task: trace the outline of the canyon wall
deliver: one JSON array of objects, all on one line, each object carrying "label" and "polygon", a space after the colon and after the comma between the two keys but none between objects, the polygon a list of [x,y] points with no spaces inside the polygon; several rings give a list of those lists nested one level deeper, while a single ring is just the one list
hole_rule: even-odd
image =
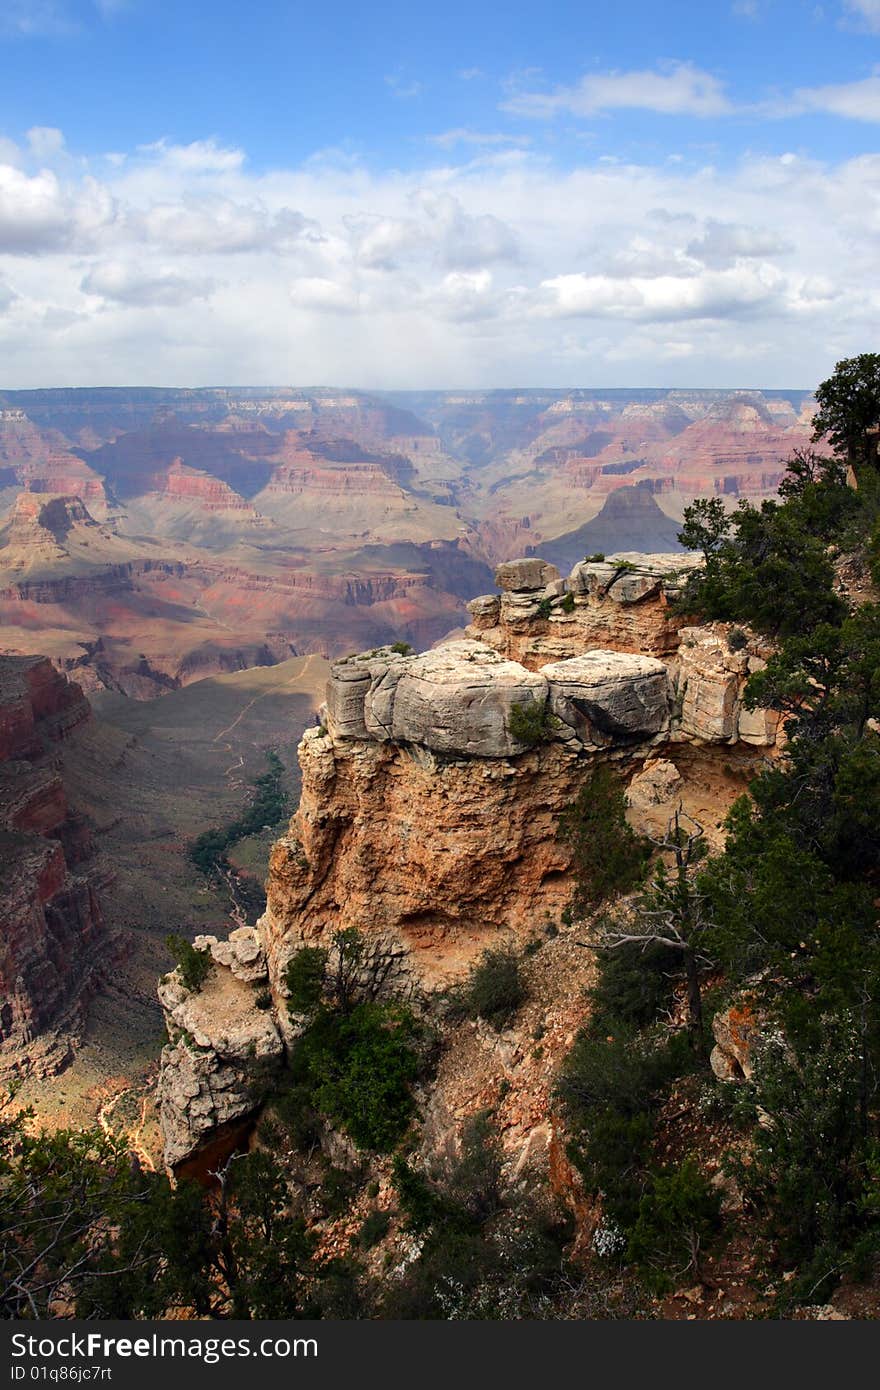
[{"label": "canyon wall", "polygon": [[99,897],[100,878],[90,867],[93,847],[88,825],[68,804],[63,775],[64,741],[92,715],[81,688],[58,672],[46,658],[0,657],[0,858],[3,896],[0,905],[0,1075],[54,1073],[70,1058],[71,1039],[81,1030],[85,1009],[116,949],[104,920]]}]

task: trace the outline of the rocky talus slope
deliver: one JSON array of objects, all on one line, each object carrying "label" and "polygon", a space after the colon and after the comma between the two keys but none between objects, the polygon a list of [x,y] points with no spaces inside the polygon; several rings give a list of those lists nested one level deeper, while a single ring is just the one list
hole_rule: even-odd
[{"label": "rocky talus slope", "polygon": [[71,1041],[82,1025],[84,1008],[114,954],[115,944],[105,924],[99,899],[100,877],[90,867],[94,847],[85,820],[69,807],[64,782],[64,740],[91,718],[91,709],[79,686],[60,674],[45,657],[0,657],[0,941],[0,1075],[55,1073],[69,1060]]},{"label": "rocky talus slope", "polygon": [[[514,1169],[534,1159],[566,1169],[549,1110],[553,1070],[582,1020],[593,953],[579,949],[561,915],[573,892],[569,851],[557,834],[559,820],[596,764],[612,760],[629,785],[630,816],[641,829],[659,829],[679,802],[716,828],[743,785],[739,774],[773,752],[779,735],[774,715],[741,708],[744,680],[767,656],[747,633],[731,643],[726,627],[687,627],[669,605],[682,580],[681,556],[632,556],[578,564],[566,579],[538,558],[511,561],[496,571],[500,593],[473,600],[468,636],[418,655],[380,648],[333,665],[319,722],[301,740],[302,798],[288,831],[270,853],[267,910],[255,929],[197,943],[214,958],[203,989],[188,993],[175,971],[159,989],[171,1040],[163,1055],[160,1097],[167,1163],[177,1165],[256,1110],[297,1031],[285,1001],[284,968],[304,943],[331,946],[334,933],[354,926],[392,960],[387,987],[430,1012],[438,991],[461,979],[474,960],[489,946],[544,942],[530,965],[532,1001],[514,1029],[504,1034],[470,1022],[458,1027],[423,1106],[429,1136],[483,1105],[496,1103]],[[539,731],[533,745],[515,736],[517,705]]]}]

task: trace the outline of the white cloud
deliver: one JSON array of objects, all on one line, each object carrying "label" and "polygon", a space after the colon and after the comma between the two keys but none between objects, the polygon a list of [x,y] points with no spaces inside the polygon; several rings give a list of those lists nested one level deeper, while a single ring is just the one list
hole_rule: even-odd
[{"label": "white cloud", "polygon": [[464,127],[459,127],[426,137],[429,143],[444,149],[450,149],[460,145],[469,145],[479,147],[496,147],[510,145],[522,145],[530,143],[528,137],[492,132],[483,133]]},{"label": "white cloud", "polygon": [[65,5],[54,0],[4,0],[0,13],[0,33],[22,38],[56,37],[72,33],[76,27],[69,14]]},{"label": "white cloud", "polygon": [[361,298],[356,288],[351,284],[347,284],[325,277],[302,277],[291,284],[289,292],[292,303],[301,308],[322,313],[347,314],[357,313],[361,306]]},{"label": "white cloud", "polygon": [[222,147],[214,139],[198,140],[186,145],[168,144],[165,138],[141,147],[141,152],[154,158],[170,169],[191,174],[227,173],[240,169],[244,162],[244,153],[239,149]]},{"label": "white cloud", "polygon": [[133,307],[176,307],[209,297],[215,287],[213,282],[207,279],[189,279],[171,268],[163,267],[152,270],[139,264],[111,261],[98,264],[89,271],[80,285],[85,293]]},{"label": "white cloud", "polygon": [[790,244],[775,231],[767,228],[757,228],[709,219],[701,236],[692,240],[686,248],[688,255],[713,268],[721,268],[729,266],[740,259],[753,259],[778,255],[790,249]]},{"label": "white cloud", "polygon": [[728,114],[733,108],[719,79],[687,62],[675,62],[658,71],[651,70],[586,74],[576,86],[555,88],[548,92],[520,91],[513,93],[504,104],[505,109],[522,116],[548,118],[564,113],[587,117],[618,109],[637,109],[654,111],[660,114],[708,117]]},{"label": "white cloud", "polygon": [[411,100],[421,95],[424,90],[424,84],[415,79],[407,79],[397,75],[388,75],[383,79],[394,97],[401,100]]},{"label": "white cloud", "polygon": [[64,152],[65,144],[63,134],[59,129],[52,127],[32,127],[26,134],[29,150],[34,159],[45,162],[51,162]]},{"label": "white cloud", "polygon": [[113,200],[107,191],[89,177],[71,190],[64,188],[55,173],[45,169],[32,176],[13,166],[0,164],[0,251],[27,255],[90,244],[102,227],[108,224],[114,216]]},{"label": "white cloud", "polygon": [[872,76],[848,83],[832,84],[798,90],[791,101],[783,104],[778,114],[798,114],[806,112],[820,112],[850,119],[869,122],[880,122],[880,73],[876,72]]},{"label": "white cloud", "polygon": [[863,22],[867,28],[873,32],[880,32],[880,0],[844,0],[844,9]]},{"label": "white cloud", "polygon": [[121,382],[343,381],[362,386],[547,383],[811,384],[839,358],[872,345],[880,312],[876,267],[880,241],[880,154],[827,165],[792,154],[746,159],[731,168],[588,163],[565,172],[529,154],[500,147],[484,159],[375,174],[350,160],[254,172],[239,151],[224,159],[212,142],[195,142],[201,153],[180,159],[167,144],[95,164],[97,179],[79,159],[65,155],[56,170],[32,173],[12,162],[0,167],[0,276],[7,308],[0,316],[0,356],[12,366],[4,385]]},{"label": "white cloud", "polygon": [[770,309],[779,301],[784,284],[783,276],[771,267],[757,267],[741,267],[725,271],[707,271],[695,276],[657,276],[650,279],[636,276],[624,279],[578,273],[559,276],[544,282],[540,288],[545,294],[536,311],[540,317],[616,317],[661,323],[669,320],[708,319],[730,320],[752,316],[759,308]]}]

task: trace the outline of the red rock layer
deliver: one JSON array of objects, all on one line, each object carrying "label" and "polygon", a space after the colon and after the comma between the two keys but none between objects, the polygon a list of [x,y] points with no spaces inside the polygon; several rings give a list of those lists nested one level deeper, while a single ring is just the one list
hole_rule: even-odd
[{"label": "red rock layer", "polygon": [[46,1074],[58,1070],[70,1056],[71,1040],[81,1026],[85,1005],[99,984],[103,965],[113,947],[99,904],[95,876],[81,869],[93,852],[88,826],[69,809],[56,747],[92,714],[79,686],[58,672],[46,658],[0,657],[0,1074],[33,1071]]}]

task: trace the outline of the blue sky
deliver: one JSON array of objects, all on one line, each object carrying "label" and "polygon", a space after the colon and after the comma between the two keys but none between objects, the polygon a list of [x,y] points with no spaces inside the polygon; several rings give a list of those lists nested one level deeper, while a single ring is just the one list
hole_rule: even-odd
[{"label": "blue sky", "polygon": [[330,381],[362,386],[583,384],[810,385],[842,354],[877,348],[880,213],[880,0],[736,0],[732,3],[509,4],[405,4],[159,3],[155,0],[0,0],[0,386],[109,382]]}]

